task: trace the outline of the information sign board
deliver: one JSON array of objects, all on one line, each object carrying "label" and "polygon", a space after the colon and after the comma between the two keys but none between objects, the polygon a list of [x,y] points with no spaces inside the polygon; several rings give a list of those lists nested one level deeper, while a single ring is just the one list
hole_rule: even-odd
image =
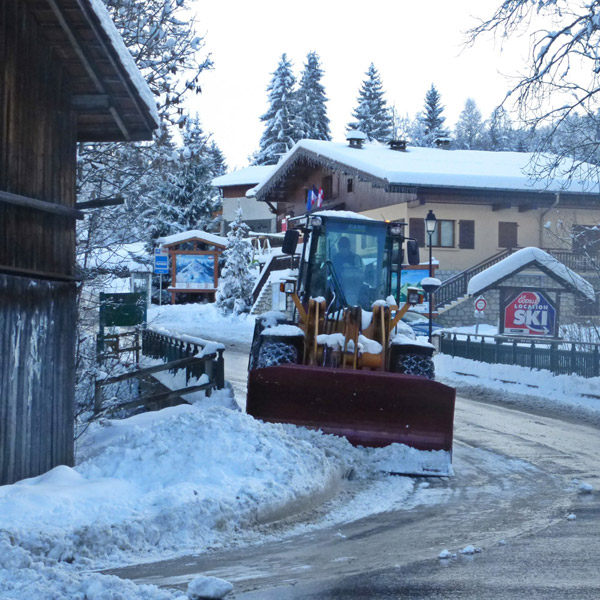
[{"label": "information sign board", "polygon": [[546,293],[539,290],[512,290],[512,292],[506,295],[503,310],[503,334],[510,335],[545,337],[556,337],[557,314],[556,306]]}]

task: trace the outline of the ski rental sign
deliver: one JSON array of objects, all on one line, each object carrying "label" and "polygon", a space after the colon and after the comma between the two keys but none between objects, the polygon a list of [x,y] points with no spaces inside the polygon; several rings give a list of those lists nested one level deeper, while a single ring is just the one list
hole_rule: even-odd
[{"label": "ski rental sign", "polygon": [[547,293],[541,290],[507,290],[501,307],[502,325],[501,329],[504,335],[534,337],[556,337],[557,329],[557,307]]}]

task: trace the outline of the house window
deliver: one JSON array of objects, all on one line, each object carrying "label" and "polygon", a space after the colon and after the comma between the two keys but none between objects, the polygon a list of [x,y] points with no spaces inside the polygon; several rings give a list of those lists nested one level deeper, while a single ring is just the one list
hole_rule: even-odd
[{"label": "house window", "polygon": [[[433,247],[455,247],[455,242],[454,232],[455,228],[455,221],[451,220],[442,220],[438,219],[436,230],[432,236],[431,242]],[[420,247],[427,247],[429,244],[429,240],[425,230],[424,218],[409,218],[409,237],[416,239]]]},{"label": "house window", "polygon": [[347,193],[353,193],[353,180],[352,178],[348,178],[347,181]]},{"label": "house window", "polygon": [[322,178],[322,182],[323,196],[324,200],[331,200],[333,197],[333,179],[331,175],[329,175]]},{"label": "house window", "polygon": [[512,249],[518,247],[518,237],[517,233],[518,227],[518,223],[514,222],[499,222],[498,227],[498,247],[503,248],[508,248]]},{"label": "house window", "polygon": [[475,245],[474,243],[475,239],[475,220],[459,220],[459,247],[462,249],[474,249]]},{"label": "house window", "polygon": [[[455,221],[451,220],[439,220],[438,218],[436,230],[431,237],[431,245],[435,247],[454,247],[455,245],[454,233],[455,225]],[[429,240],[427,239],[427,245],[429,244]]]}]

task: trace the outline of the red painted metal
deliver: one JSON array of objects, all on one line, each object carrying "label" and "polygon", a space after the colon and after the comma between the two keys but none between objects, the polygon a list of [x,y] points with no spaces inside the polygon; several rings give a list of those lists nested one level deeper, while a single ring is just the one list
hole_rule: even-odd
[{"label": "red painted metal", "polygon": [[346,437],[352,444],[371,447],[381,447],[394,443],[401,443],[420,450],[452,450],[455,389],[423,377],[383,372],[343,369],[287,364],[254,370],[249,373],[247,405],[247,412],[256,418],[273,423],[291,423]]}]

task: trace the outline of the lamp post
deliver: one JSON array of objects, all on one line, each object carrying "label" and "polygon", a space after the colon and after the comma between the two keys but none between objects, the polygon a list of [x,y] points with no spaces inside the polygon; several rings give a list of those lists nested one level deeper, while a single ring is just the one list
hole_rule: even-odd
[{"label": "lamp post", "polygon": [[[429,277],[433,278],[432,253],[432,237],[436,230],[437,226],[437,220],[435,215],[431,209],[430,209],[425,219],[425,227],[428,235],[429,255]],[[429,315],[429,341],[431,344],[432,332],[432,291],[428,291]]]}]

